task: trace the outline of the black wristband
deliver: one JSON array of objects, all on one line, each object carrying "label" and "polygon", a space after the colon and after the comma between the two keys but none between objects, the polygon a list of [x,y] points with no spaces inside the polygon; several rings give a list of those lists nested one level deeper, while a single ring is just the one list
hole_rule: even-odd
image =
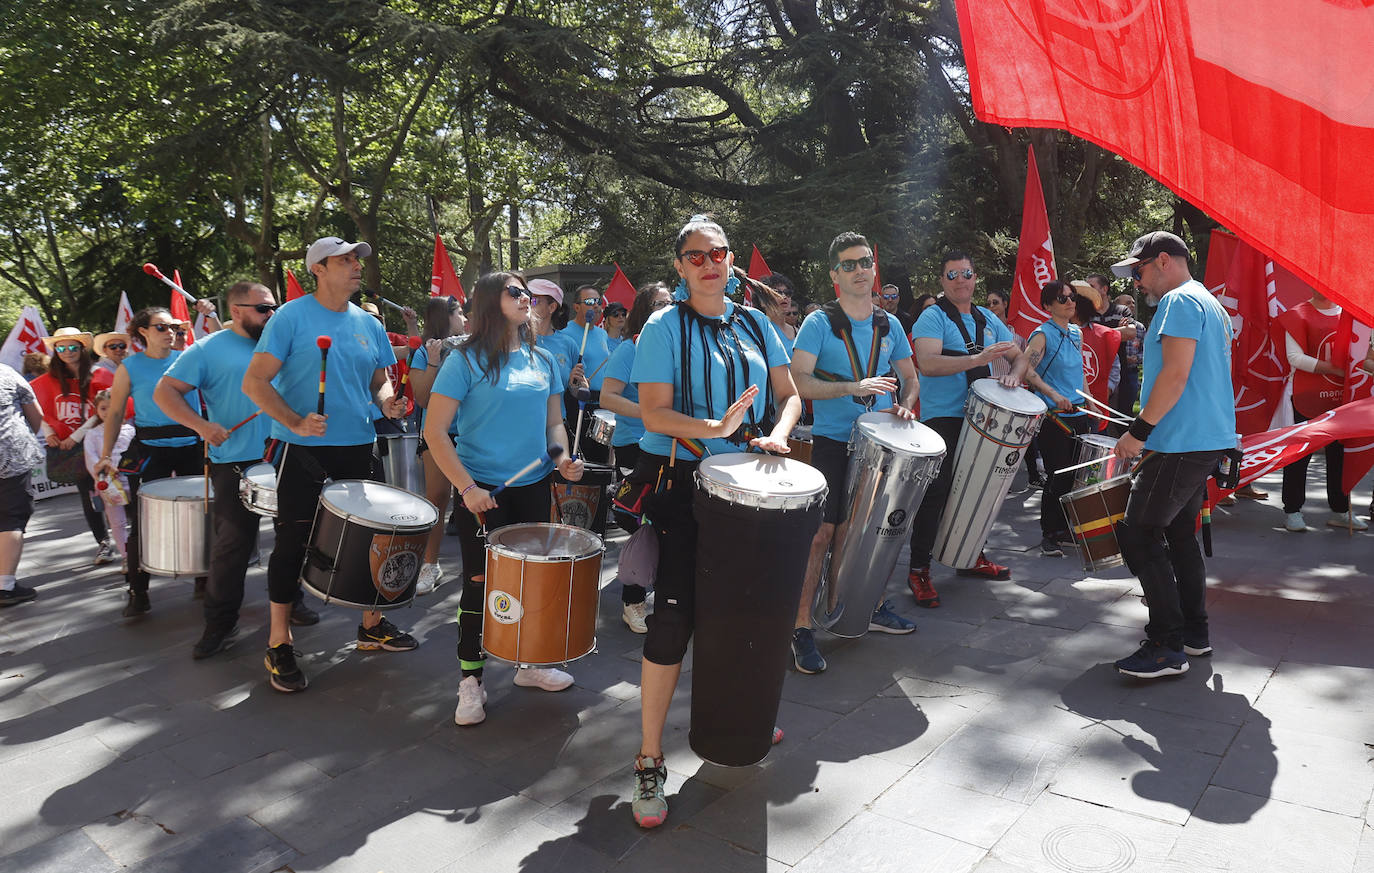
[{"label": "black wristband", "polygon": [[1132,422],[1127,432],[1133,437],[1143,442],[1147,440],[1154,429],[1155,425],[1150,424],[1138,415]]}]

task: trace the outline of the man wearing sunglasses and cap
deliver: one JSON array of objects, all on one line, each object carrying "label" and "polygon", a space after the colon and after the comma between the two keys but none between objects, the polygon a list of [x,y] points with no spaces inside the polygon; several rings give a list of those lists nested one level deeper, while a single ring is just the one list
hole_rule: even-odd
[{"label": "man wearing sunglasses and cap", "polygon": [[[599,396],[605,377],[605,365],[610,356],[609,337],[606,330],[596,324],[601,312],[602,296],[594,285],[583,285],[576,290],[571,299],[572,317],[560,333],[572,341],[580,357],[591,399],[586,404],[582,417],[583,437],[579,450],[590,461],[603,465],[609,462],[609,449],[586,437],[593,411],[599,408]],[[576,372],[565,393],[565,419],[570,429],[576,427],[579,419],[579,405],[576,393]],[[577,446],[576,434],[571,434],[572,444]]]},{"label": "man wearing sunglasses and cap", "polygon": [[1111,267],[1116,276],[1130,278],[1159,304],[1144,341],[1140,413],[1118,442],[1114,453],[1125,460],[1146,452],[1135,473],[1124,519],[1115,528],[1125,563],[1140,581],[1149,612],[1145,639],[1135,653],[1114,663],[1118,672],[1145,680],[1187,672],[1189,656],[1211,655],[1205,600],[1206,573],[1194,526],[1206,493],[1206,483],[1224,454],[1238,446],[1230,361],[1232,326],[1226,310],[1190,273],[1190,251],[1175,234],[1159,231],[1139,236],[1127,257]]},{"label": "man wearing sunglasses and cap", "polygon": [[[376,435],[369,411],[372,402],[390,419],[400,418],[405,412],[405,398],[396,395],[385,371],[397,360],[382,325],[350,300],[362,283],[362,258],[372,255],[370,245],[328,237],[314,241],[306,253],[306,267],[316,280],[317,291],[286,303],[268,322],[243,379],[243,391],[273,420],[271,436],[285,444],[277,481],[278,513],[275,525],[276,540],[268,568],[270,627],[266,663],[272,688],[286,693],[306,689],[308,679],[297,665],[290,628],[293,605],[300,595],[300,576],[316,508],[325,479],[373,479],[373,449]],[[398,629],[378,611],[368,610],[358,628],[358,650],[408,651],[419,646],[414,638]],[[321,380],[322,355],[319,340],[330,340],[326,378]],[[315,411],[323,398],[325,415]]]}]

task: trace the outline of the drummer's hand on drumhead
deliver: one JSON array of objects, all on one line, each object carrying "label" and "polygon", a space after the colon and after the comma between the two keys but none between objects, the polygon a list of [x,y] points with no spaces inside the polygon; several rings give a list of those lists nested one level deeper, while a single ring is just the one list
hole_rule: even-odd
[{"label": "drummer's hand on drumhead", "polygon": [[878,376],[864,379],[856,383],[853,395],[859,397],[866,397],[895,392],[898,386],[894,378]]},{"label": "drummer's hand on drumhead", "polygon": [[203,440],[214,446],[221,446],[229,436],[229,431],[217,423],[211,422],[210,421],[196,430]]},{"label": "drummer's hand on drumhead", "polygon": [[293,433],[299,436],[308,437],[324,436],[326,431],[327,416],[312,412],[300,419],[295,425],[290,428]]},{"label": "drummer's hand on drumhead", "polygon": [[899,404],[895,404],[886,410],[884,410],[902,420],[914,420],[916,417],[915,413],[910,409],[902,406]]},{"label": "drummer's hand on drumhead", "polygon": [[785,439],[780,439],[769,435],[750,440],[750,447],[764,451],[779,454],[790,454],[790,446]]},{"label": "drummer's hand on drumhead", "polygon": [[1138,456],[1141,452],[1143,448],[1143,442],[1128,433],[1122,435],[1118,440],[1113,450],[1115,456],[1124,460],[1129,460]]},{"label": "drummer's hand on drumhead", "polygon": [[1010,373],[1006,373],[998,377],[997,381],[1006,388],[1018,388],[1022,387],[1021,381]]},{"label": "drummer's hand on drumhead", "polygon": [[488,490],[478,487],[473,487],[464,494],[462,498],[465,508],[473,514],[484,512],[497,508],[497,503],[492,497]]},{"label": "drummer's hand on drumhead", "polygon": [[722,419],[711,424],[711,437],[716,438],[727,437],[736,432],[743,422],[745,414],[756,398],[759,390],[756,385],[750,385],[743,392],[737,400],[728,407]]},{"label": "drummer's hand on drumhead", "polygon": [[570,482],[580,481],[583,475],[585,469],[585,465],[581,458],[574,459],[565,455],[558,463],[557,468],[560,475],[566,480]]}]

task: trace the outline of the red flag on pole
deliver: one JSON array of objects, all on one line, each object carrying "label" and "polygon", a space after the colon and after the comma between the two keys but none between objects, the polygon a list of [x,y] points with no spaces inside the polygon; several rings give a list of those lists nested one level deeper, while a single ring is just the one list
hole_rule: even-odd
[{"label": "red flag on pole", "polygon": [[116,317],[114,324],[113,331],[117,333],[127,333],[127,325],[132,318],[134,313],[128,299],[126,291],[121,291]]},{"label": "red flag on pole", "polygon": [[979,120],[995,125],[1061,128],[1107,148],[1136,164],[1365,321],[1374,320],[1374,285],[1367,281],[1367,254],[1351,241],[1374,239],[1374,102],[1369,101],[1368,47],[1374,43],[1374,20],[1368,0],[1299,3],[1292,0],[1252,0],[1240,6],[1209,0],[1062,3],[955,0],[973,105]]},{"label": "red flag on pole", "polygon": [[882,286],[878,256],[878,249],[875,242],[873,245],[874,271],[874,278],[872,288],[874,294],[880,293]]},{"label": "red flag on pole", "polygon": [[33,306],[25,306],[15,324],[0,349],[0,363],[10,365],[16,372],[23,373],[23,355],[30,353],[47,351],[43,338],[49,335],[43,323],[38,309]]},{"label": "red flag on pole", "polygon": [[756,244],[752,248],[750,263],[747,273],[748,277],[758,280],[765,278],[773,272],[764,259]]},{"label": "red flag on pole", "polygon": [[288,268],[286,271],[286,283],[287,287],[286,294],[286,301],[288,302],[302,296],[306,293],[292,271]]},{"label": "red flag on pole", "polygon": [[465,292],[457,275],[440,236],[436,234],[435,239],[430,296],[448,296],[457,299],[460,304],[465,303]]},{"label": "red flag on pole", "polygon": [[1044,199],[1033,148],[1028,147],[1028,167],[1023,205],[1022,224],[1017,255],[1017,262],[1009,309],[1009,326],[1013,332],[1023,337],[1029,337],[1036,327],[1049,318],[1048,314],[1039,304],[1041,290],[1045,284],[1057,278],[1051,234]]},{"label": "red flag on pole", "polygon": [[1282,331],[1276,316],[1288,307],[1279,301],[1272,262],[1256,249],[1224,232],[1213,231],[1205,283],[1227,310],[1232,322],[1232,378],[1238,430],[1243,436],[1268,431],[1282,396],[1288,373]]},{"label": "red flag on pole", "polygon": [[[172,290],[169,310],[172,317],[177,320],[185,323],[189,326],[191,321],[186,301],[183,295],[176,290]],[[194,330],[188,330],[185,339],[186,346],[192,344],[195,339]],[[178,270],[174,269],[173,274],[173,280],[177,286],[184,288]]]},{"label": "red flag on pole", "polygon": [[627,310],[632,308],[636,292],[635,288],[621,268],[616,262],[614,275],[605,292],[604,297],[606,302],[617,302],[625,306]]},{"label": "red flag on pole", "polygon": [[1305,422],[1243,437],[1242,444],[1243,459],[1240,466],[1240,481],[1238,487],[1242,488],[1310,453],[1321,450],[1332,441],[1340,441],[1347,445],[1368,439],[1374,439],[1374,398],[1355,401],[1320,414]]}]

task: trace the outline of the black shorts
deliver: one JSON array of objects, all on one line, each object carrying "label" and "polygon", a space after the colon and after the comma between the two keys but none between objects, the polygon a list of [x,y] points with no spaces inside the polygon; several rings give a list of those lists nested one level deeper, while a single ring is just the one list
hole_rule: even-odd
[{"label": "black shorts", "polygon": [[822,523],[837,524],[841,521],[844,508],[849,458],[848,443],[814,434],[810,464],[825,476],[828,488],[822,519]]},{"label": "black shorts", "polygon": [[24,531],[33,512],[34,504],[33,498],[29,490],[30,473],[26,472],[16,476],[0,479],[0,531]]}]

